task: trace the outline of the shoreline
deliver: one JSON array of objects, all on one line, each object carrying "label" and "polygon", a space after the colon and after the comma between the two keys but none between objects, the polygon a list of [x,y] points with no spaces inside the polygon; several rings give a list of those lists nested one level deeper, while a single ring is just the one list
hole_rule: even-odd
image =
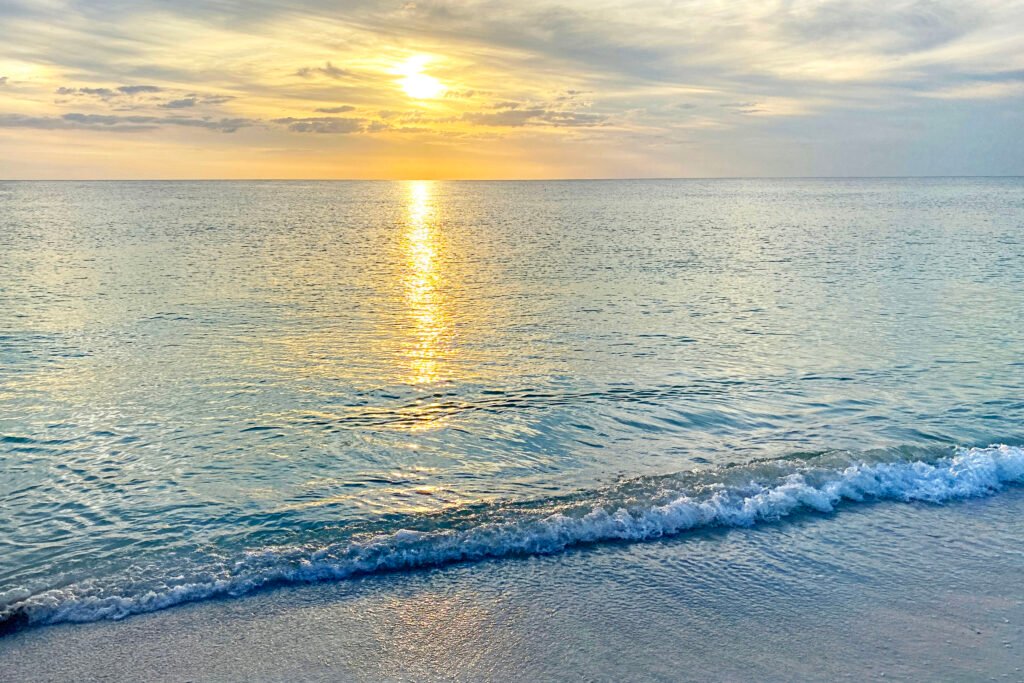
[{"label": "shoreline", "polygon": [[241,598],[196,603],[119,621],[34,628],[0,638],[4,677],[13,680],[268,680],[624,680],[797,680],[855,678],[894,680],[1024,680],[1024,595],[1018,588],[1024,557],[1017,544],[1016,522],[1024,511],[1024,490],[1016,486],[999,495],[944,505],[887,503],[852,507],[837,515],[805,515],[750,529],[707,529],[669,540],[583,547],[559,555],[486,561],[411,572],[398,572],[331,583],[277,588]]}]

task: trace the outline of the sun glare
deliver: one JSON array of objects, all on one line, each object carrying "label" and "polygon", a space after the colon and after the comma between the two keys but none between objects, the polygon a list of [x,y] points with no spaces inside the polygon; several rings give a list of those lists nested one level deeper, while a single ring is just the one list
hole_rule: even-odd
[{"label": "sun glare", "polygon": [[410,356],[412,363],[412,382],[418,384],[437,382],[441,377],[441,362],[444,358],[448,331],[443,294],[443,273],[440,260],[440,237],[437,230],[437,217],[432,182],[415,181],[408,184],[408,228],[405,236],[407,263],[407,303],[414,322],[414,335]]},{"label": "sun glare", "polygon": [[447,89],[439,80],[423,72],[430,57],[419,55],[408,58],[404,63],[397,67],[396,72],[404,77],[398,81],[406,94],[415,99],[432,99],[443,95]]}]

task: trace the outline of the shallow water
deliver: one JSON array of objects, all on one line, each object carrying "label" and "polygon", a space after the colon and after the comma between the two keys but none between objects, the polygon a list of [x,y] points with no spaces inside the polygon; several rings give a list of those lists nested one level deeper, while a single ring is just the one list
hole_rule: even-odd
[{"label": "shallow water", "polygon": [[943,501],[992,493],[1021,480],[1024,457],[1024,287],[1024,179],[864,180],[404,183],[308,182],[0,183],[0,611],[13,623],[95,620],[286,581],[341,577],[393,567],[558,550],[581,542],[649,538],[708,525],[746,524],[859,499]]}]

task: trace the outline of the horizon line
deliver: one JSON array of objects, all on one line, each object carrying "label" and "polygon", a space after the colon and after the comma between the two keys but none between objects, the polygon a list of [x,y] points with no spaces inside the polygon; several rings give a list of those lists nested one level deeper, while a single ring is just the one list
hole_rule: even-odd
[{"label": "horizon line", "polygon": [[1024,178],[1024,174],[940,174],[936,175],[839,175],[807,176],[663,176],[603,177],[567,177],[533,178],[514,177],[502,178],[475,178],[463,177],[441,178],[352,178],[348,177],[332,178],[244,178],[220,177],[132,178],[0,178],[2,183],[15,182],[574,182],[655,181],[760,180],[857,180],[880,179],[943,179],[966,178]]}]

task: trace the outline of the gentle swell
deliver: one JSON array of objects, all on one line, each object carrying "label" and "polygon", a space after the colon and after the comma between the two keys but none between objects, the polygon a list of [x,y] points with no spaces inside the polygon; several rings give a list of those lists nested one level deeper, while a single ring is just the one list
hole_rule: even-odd
[{"label": "gentle swell", "polygon": [[249,552],[232,564],[202,578],[173,585],[167,582],[135,592],[108,586],[78,584],[18,598],[0,609],[0,632],[26,625],[114,619],[217,596],[240,595],[273,584],[333,580],[381,571],[407,569],[489,558],[555,553],[576,545],[610,541],[638,541],[674,535],[693,529],[715,526],[748,526],[785,517],[800,511],[828,513],[845,501],[923,501],[933,503],[989,495],[1010,484],[1024,483],[1024,448],[1000,445],[958,450],[951,456],[931,460],[855,461],[838,465],[823,456],[801,461],[774,461],[761,467],[740,466],[727,478],[713,473],[705,483],[670,493],[659,487],[658,503],[611,506],[607,494],[594,495],[601,503],[577,503],[518,519],[484,523],[462,529],[408,530],[319,547],[270,548]]}]

